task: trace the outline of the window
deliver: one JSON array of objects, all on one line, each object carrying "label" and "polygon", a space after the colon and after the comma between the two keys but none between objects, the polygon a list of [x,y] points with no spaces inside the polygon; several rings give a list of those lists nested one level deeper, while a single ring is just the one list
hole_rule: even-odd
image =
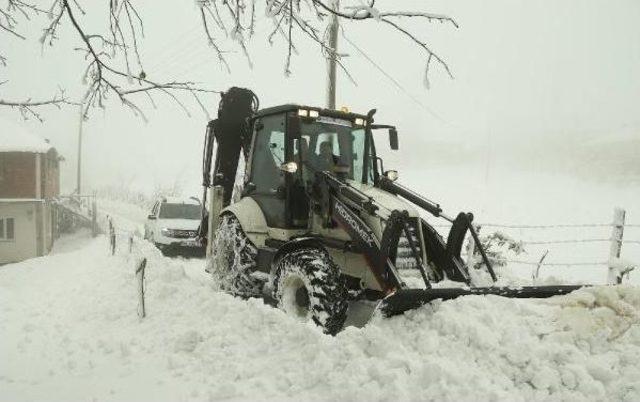
[{"label": "window", "polygon": [[15,236],[14,229],[14,218],[0,218],[0,240],[14,240]]},{"label": "window", "polygon": [[7,164],[5,160],[1,158],[0,159],[0,182],[1,182],[6,179],[7,175]]},{"label": "window", "polygon": [[[373,160],[371,156],[371,150],[367,150],[366,143],[366,131],[360,127],[354,127],[317,120],[312,122],[303,122],[301,136],[302,140],[300,144],[304,170],[319,171],[332,171],[346,173],[347,178],[360,182],[373,183]],[[363,177],[365,165],[367,165],[367,177]],[[303,172],[303,177],[312,176]]]},{"label": "window", "polygon": [[285,162],[285,144],[284,121],[282,116],[267,116],[260,121],[261,126],[256,133],[251,170],[251,177],[250,181],[255,184],[256,192],[270,194],[284,183],[282,173],[278,167]]},{"label": "window", "polygon": [[163,203],[160,208],[159,219],[191,219],[193,220],[201,218],[201,208],[199,205],[187,204],[167,203]]},{"label": "window", "polygon": [[[352,139],[353,161],[353,178],[356,180],[362,180],[365,161],[370,164],[373,160],[365,155],[365,134],[364,130],[354,130],[351,135]],[[373,183],[373,170],[370,165],[368,170],[369,174],[365,179],[365,183]]]}]

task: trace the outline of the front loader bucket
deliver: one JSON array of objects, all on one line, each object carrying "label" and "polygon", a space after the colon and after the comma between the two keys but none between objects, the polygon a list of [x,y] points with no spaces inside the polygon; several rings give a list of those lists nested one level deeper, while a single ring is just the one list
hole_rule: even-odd
[{"label": "front loader bucket", "polygon": [[435,300],[450,300],[461,296],[474,295],[494,295],[511,298],[547,298],[558,295],[565,295],[586,285],[560,285],[558,286],[537,286],[511,287],[488,287],[466,288],[443,288],[421,289],[401,289],[383,299],[377,307],[385,317],[389,317],[401,314],[408,310],[417,308]]}]

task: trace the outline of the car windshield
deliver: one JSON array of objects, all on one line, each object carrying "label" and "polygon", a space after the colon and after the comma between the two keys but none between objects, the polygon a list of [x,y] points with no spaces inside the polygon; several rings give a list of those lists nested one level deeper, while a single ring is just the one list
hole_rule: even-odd
[{"label": "car windshield", "polygon": [[[344,174],[346,178],[366,183],[373,183],[373,170],[371,166],[371,160],[368,156],[365,147],[365,129],[360,126],[354,126],[348,121],[320,117],[312,122],[301,122],[301,139],[296,139],[294,145],[295,159],[300,162],[303,167],[303,174],[307,175],[316,171],[329,171]],[[365,163],[369,164],[367,177],[362,177]]]},{"label": "car windshield", "polygon": [[200,205],[189,204],[163,203],[160,209],[159,218],[164,219],[200,219],[201,209]]}]

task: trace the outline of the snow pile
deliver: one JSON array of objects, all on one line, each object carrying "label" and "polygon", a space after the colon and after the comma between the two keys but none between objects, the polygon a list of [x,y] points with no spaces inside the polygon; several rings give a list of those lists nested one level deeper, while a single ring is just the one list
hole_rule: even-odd
[{"label": "snow pile", "polygon": [[0,152],[21,152],[44,153],[48,152],[52,147],[51,145],[41,138],[20,125],[4,119],[0,119]]},{"label": "snow pile", "polygon": [[363,328],[349,327],[335,337],[325,336],[314,324],[303,324],[257,299],[243,300],[215,291],[209,277],[203,273],[203,260],[165,259],[150,244],[139,241],[141,252],[148,257],[146,291],[147,319],[138,319],[134,273],[135,255],[127,255],[123,249],[114,257],[108,256],[106,238],[85,241],[84,248],[0,267],[0,400],[178,400],[243,399],[361,400],[420,399],[447,400],[472,399],[535,400],[640,400],[640,292],[637,287],[595,288],[548,300],[519,300],[474,296],[433,304],[389,320],[376,316]]}]

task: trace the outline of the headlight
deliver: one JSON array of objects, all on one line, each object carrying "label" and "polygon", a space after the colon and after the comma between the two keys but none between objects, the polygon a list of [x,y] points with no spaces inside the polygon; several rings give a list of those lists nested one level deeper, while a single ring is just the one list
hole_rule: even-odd
[{"label": "headlight", "polygon": [[384,175],[388,180],[392,181],[392,182],[397,180],[399,175],[397,171],[395,170],[389,170],[385,172]]},{"label": "headlight", "polygon": [[309,113],[309,117],[315,118],[319,117],[319,112],[315,110],[310,110]]},{"label": "headlight", "polygon": [[364,126],[365,124],[365,120],[361,118],[357,118],[354,120],[354,124],[357,125]]},{"label": "headlight", "polygon": [[161,230],[161,234],[168,237],[173,237],[174,231],[172,229],[164,228],[162,229]]},{"label": "headlight", "polygon": [[280,166],[280,170],[281,170],[288,173],[294,173],[298,170],[298,166],[296,162],[286,162],[288,163],[284,163]]},{"label": "headlight", "polygon": [[307,117],[309,114],[308,110],[303,109],[299,109],[298,111],[298,115],[303,117]]}]

